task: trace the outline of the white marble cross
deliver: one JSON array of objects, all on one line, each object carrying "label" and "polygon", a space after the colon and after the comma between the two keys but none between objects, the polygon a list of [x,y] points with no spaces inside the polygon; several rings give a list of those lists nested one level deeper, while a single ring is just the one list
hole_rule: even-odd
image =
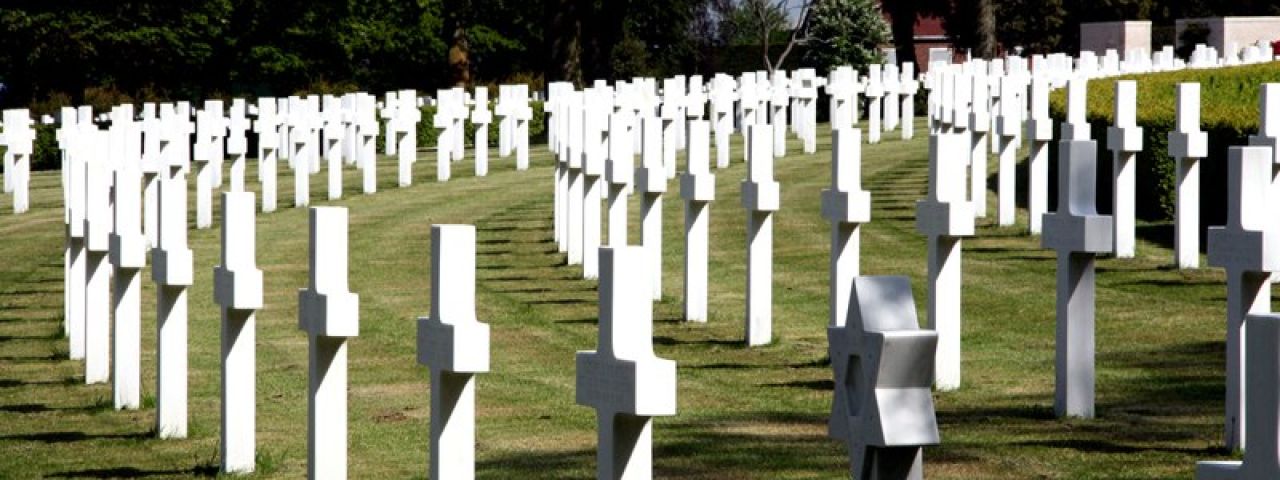
[{"label": "white marble cross", "polygon": [[770,154],[773,140],[772,126],[766,123],[757,123],[748,127],[748,135],[752,152],[748,165],[748,177],[741,182],[741,203],[746,213],[747,270],[746,281],[745,337],[748,346],[766,345],[772,341],[773,214],[780,209],[780,187],[773,177],[773,158]]},{"label": "white marble cross", "polygon": [[609,154],[605,162],[604,179],[608,187],[608,246],[626,246],[628,226],[627,221],[628,199],[635,172],[633,151],[631,143],[632,139],[629,130],[633,118],[629,112],[615,111],[608,116],[608,148]]},{"label": "white marble cross", "polygon": [[110,353],[111,267],[109,260],[110,235],[113,230],[111,198],[111,187],[114,171],[105,153],[110,151],[111,146],[108,131],[95,129],[84,133],[86,141],[93,145],[90,155],[83,164],[85,192],[84,197],[84,243],[86,254],[84,301],[84,323],[85,383],[90,384],[108,382],[110,375]]},{"label": "white marble cross", "polygon": [[62,113],[62,128],[59,132],[64,150],[63,172],[66,242],[64,253],[65,268],[64,275],[64,327],[69,343],[68,355],[71,360],[84,359],[85,282],[87,259],[87,253],[85,249],[85,163],[92,155],[96,147],[90,137],[94,133],[91,125],[87,128],[76,121],[77,113],[74,109],[64,109]]},{"label": "white marble cross", "polygon": [[340,99],[332,95],[324,95],[323,100],[323,109],[320,115],[320,119],[322,123],[324,157],[327,164],[327,191],[329,200],[341,199],[343,187],[343,160],[342,156],[343,144],[346,129]]},{"label": "white marble cross", "polygon": [[221,471],[228,473],[251,473],[255,466],[256,369],[255,350],[256,311],[263,307],[263,273],[256,265],[255,252],[256,233],[255,220],[255,197],[254,192],[223,192],[222,203],[223,207],[221,241],[222,263],[214,268],[214,299],[221,309],[221,334],[222,416],[220,445],[222,458]]},{"label": "white marble cross", "polygon": [[598,434],[597,479],[645,480],[652,477],[652,417],[676,415],[677,363],[654,356],[652,345],[652,307],[650,297],[644,293],[643,281],[653,273],[642,247],[601,247],[598,252],[601,271],[599,286],[599,338],[597,350],[576,352],[576,403],[596,408]]},{"label": "white marble cross", "polygon": [[690,121],[687,139],[688,170],[681,178],[681,196],[685,202],[684,215],[685,221],[684,320],[695,322],[707,322],[707,296],[710,205],[715,196],[715,177],[709,170],[709,147],[710,123],[705,120]]},{"label": "white marble cross", "polygon": [[1245,321],[1249,330],[1248,341],[1248,370],[1247,374],[1248,392],[1245,402],[1250,413],[1248,436],[1249,449],[1245,453],[1243,462],[1235,461],[1203,461],[1197,463],[1195,480],[1268,480],[1280,478],[1280,408],[1280,347],[1280,314],[1250,314]]},{"label": "white marble cross", "polygon": [[486,176],[488,171],[488,130],[493,116],[489,108],[488,91],[486,87],[475,87],[474,104],[469,120],[475,126],[473,147],[475,163],[475,176],[480,177]]},{"label": "white marble cross", "polygon": [[877,144],[880,140],[882,103],[886,92],[883,85],[882,64],[870,64],[864,92],[869,101],[868,108],[867,142],[871,144]]},{"label": "white marble cross", "polygon": [[196,229],[206,229],[212,227],[212,203],[213,189],[220,184],[220,171],[223,154],[222,138],[226,135],[226,120],[223,116],[223,103],[219,100],[209,100],[205,102],[204,108],[196,113],[196,137],[193,149],[193,159],[196,164]]},{"label": "white marble cross", "polygon": [[1072,140],[1091,140],[1091,126],[1088,122],[1086,115],[1088,88],[1088,77],[1078,76],[1069,79],[1067,89],[1067,120],[1061,124],[1061,140],[1067,141]]},{"label": "white marble cross", "polygon": [[1273,158],[1271,188],[1273,192],[1280,192],[1280,83],[1268,83],[1260,85],[1259,100],[1259,123],[1258,134],[1248,136],[1249,145],[1270,147]]},{"label": "white marble cross", "polygon": [[[954,90],[955,101],[954,112],[959,116],[953,124],[953,132],[964,134],[966,126],[970,142],[970,153],[968,161],[970,178],[970,199],[976,218],[986,218],[988,206],[987,198],[989,143],[998,143],[1000,138],[999,132],[991,132],[992,114],[988,108],[990,101],[990,81],[1000,81],[987,76],[984,72],[976,72],[972,74],[956,76],[956,86]],[[961,111],[968,108],[968,119],[962,118]],[[965,102],[970,104],[967,108]]]},{"label": "white marble cross", "polygon": [[1114,125],[1108,128],[1108,147],[1113,153],[1113,200],[1114,234],[1113,252],[1117,258],[1131,258],[1135,255],[1136,156],[1142,150],[1143,136],[1143,128],[1136,124],[1136,80],[1123,80],[1115,82],[1115,94]]},{"label": "white marble cross", "polygon": [[866,276],[853,279],[847,304],[848,325],[828,327],[828,342],[836,384],[827,434],[846,444],[850,459],[850,474],[854,479],[923,479],[923,446],[940,444],[940,438],[930,386],[938,337],[936,332],[920,329],[908,277],[894,276]]},{"label": "white marble cross", "polygon": [[25,213],[29,208],[30,180],[31,158],[34,152],[33,145],[37,132],[31,127],[34,124],[27,109],[12,109],[3,112],[3,142],[6,148],[4,177],[5,181],[5,191],[13,191],[13,208],[15,214]]},{"label": "white marble cross", "polygon": [[1022,110],[1017,99],[1020,84],[1007,78],[1002,81],[1001,101],[1001,109],[996,118],[996,135],[1000,141],[998,175],[998,197],[997,224],[1003,226],[1009,226],[1015,223],[1016,204],[1015,200],[1016,192],[1017,149],[1020,143],[1018,138],[1022,129]]},{"label": "white marble cross", "polygon": [[437,97],[436,110],[433,117],[433,126],[438,130],[436,146],[437,181],[442,182],[448,181],[451,177],[451,169],[453,146],[456,135],[453,130],[455,126],[454,116],[457,115],[451,110],[455,107],[452,98],[453,94],[452,90],[437,90]]},{"label": "white marble cross", "polygon": [[257,135],[258,143],[259,179],[262,198],[262,212],[275,212],[277,201],[277,177],[278,161],[280,157],[279,140],[282,120],[277,114],[277,107],[275,99],[269,98],[260,98],[258,105],[258,115],[253,124],[254,131]]},{"label": "white marble cross", "polygon": [[376,109],[376,97],[367,93],[362,92],[357,94],[355,102],[356,150],[357,163],[360,167],[362,172],[362,192],[367,194],[377,193],[377,166],[378,162],[376,140],[379,130]]},{"label": "white marble cross", "polygon": [[914,105],[915,97],[918,92],[920,87],[920,83],[916,78],[914,63],[910,62],[903,62],[900,81],[901,104],[900,108],[901,120],[901,138],[908,141],[914,137],[914,120],[915,122]]},{"label": "white marble cross", "polygon": [[229,112],[228,133],[226,144],[226,153],[231,159],[231,165],[229,170],[231,191],[245,191],[245,182],[246,156],[248,149],[248,144],[246,132],[250,127],[250,122],[247,117],[247,105],[244,99],[233,99]]},{"label": "white marble cross", "polygon": [[1226,386],[1225,445],[1232,450],[1245,448],[1246,426],[1251,423],[1245,409],[1245,337],[1245,317],[1249,314],[1269,312],[1271,295],[1269,277],[1280,269],[1280,242],[1274,215],[1270,214],[1268,204],[1273,154],[1268,147],[1230,147],[1228,162],[1227,225],[1208,228],[1208,264],[1227,270],[1226,349],[1227,359]]},{"label": "white marble cross", "polygon": [[634,178],[635,191],[640,195],[641,205],[640,213],[641,221],[641,241],[651,274],[651,299],[656,300],[662,299],[662,201],[667,188],[667,178],[663,157],[665,128],[662,119],[650,116],[642,120],[642,133],[641,164],[636,170]]},{"label": "white marble cross", "polygon": [[1200,159],[1207,157],[1207,133],[1200,129],[1200,83],[1180,83],[1177,87],[1176,129],[1168,133],[1168,143],[1169,155],[1177,159],[1175,231],[1175,261],[1179,268],[1197,268],[1199,264],[1199,237],[1201,231],[1199,209]]},{"label": "white marble cross", "polygon": [[142,231],[142,174],[137,161],[126,161],[115,171],[114,188],[113,230],[110,240],[110,261],[113,266],[114,291],[112,309],[112,354],[113,406],[117,409],[138,409],[141,405],[140,385],[141,379],[140,365],[141,311],[141,269],[146,266],[146,241]]},{"label": "white marble cross", "polygon": [[787,144],[786,137],[788,121],[787,107],[791,97],[790,84],[786,70],[779,69],[774,71],[771,80],[769,93],[770,111],[768,121],[773,128],[772,149],[775,158],[781,158],[786,156]]},{"label": "white marble cross", "polygon": [[187,189],[186,170],[188,163],[183,146],[191,132],[189,122],[182,122],[186,116],[179,110],[178,118],[171,120],[162,139],[162,164],[158,192],[159,217],[157,246],[151,250],[153,280],[156,285],[157,318],[156,431],[160,438],[183,438],[187,437],[188,291],[193,279],[193,254],[187,243]]},{"label": "white marble cross", "polygon": [[603,178],[605,167],[605,158],[608,153],[609,116],[613,109],[612,90],[607,88],[594,87],[587,90],[584,106],[582,181],[582,221],[583,277],[587,279],[596,279],[598,272],[597,258],[591,252],[601,245],[601,202],[603,195]]},{"label": "white marble cross", "polygon": [[854,278],[860,276],[860,232],[862,224],[869,222],[871,217],[871,194],[861,188],[861,131],[848,126],[844,126],[833,130],[831,167],[832,177],[831,187],[822,191],[821,214],[831,222],[831,246],[829,270],[829,327],[840,327],[846,325],[848,295]]},{"label": "white marble cross", "polygon": [[312,207],[310,211],[309,288],[299,290],[298,327],[309,335],[308,463],[308,479],[345,479],[347,475],[347,399],[348,339],[358,336],[359,314],[359,297],[348,290],[347,277],[348,255],[348,211],[341,207]]},{"label": "white marble cross", "polygon": [[852,127],[854,123],[854,112],[856,108],[857,98],[862,88],[857,79],[857,72],[851,67],[846,65],[837,67],[831,71],[826,85],[824,89],[829,98],[830,123],[833,131],[844,126]]},{"label": "white marble cross", "polygon": [[1039,235],[1042,230],[1042,216],[1047,212],[1049,147],[1053,139],[1053,121],[1049,114],[1049,98],[1051,91],[1048,77],[1037,75],[1032,78],[1030,94],[1030,112],[1026,123],[1026,135],[1030,142],[1030,150],[1028,156],[1028,210],[1029,230],[1032,235]]},{"label": "white marble cross", "polygon": [[490,371],[490,326],[477,320],[475,310],[475,227],[471,225],[432,225],[431,294],[431,316],[418,318],[418,362],[431,368],[430,456],[429,469],[430,478],[467,480],[475,477],[475,374]]},{"label": "white marble cross", "polygon": [[384,154],[390,156],[397,155],[397,148],[398,139],[395,134],[399,117],[397,113],[400,104],[397,91],[389,91],[384,93],[384,100],[381,104],[379,114],[385,125]]},{"label": "white marble cross", "polygon": [[969,145],[962,133],[937,133],[930,137],[930,169],[928,198],[917,202],[916,229],[928,237],[929,290],[927,326],[938,333],[938,351],[936,357],[935,384],[940,391],[957,390],[961,384],[961,336],[962,238],[974,235],[973,204],[965,197],[965,157]]},{"label": "white marble cross", "polygon": [[733,109],[737,96],[736,85],[734,79],[728,75],[718,74],[712,79],[710,97],[716,152],[716,165],[718,169],[727,168],[730,164],[731,145],[730,136],[734,129],[734,114]]},{"label": "white marble cross", "polygon": [[1059,182],[1057,211],[1043,216],[1044,233],[1041,238],[1042,247],[1057,250],[1055,412],[1060,417],[1077,417],[1090,418],[1094,417],[1095,353],[1095,258],[1097,254],[1111,252],[1112,217],[1096,214],[1096,143],[1088,140],[1064,140],[1059,143]]},{"label": "white marble cross", "polygon": [[417,125],[421,118],[421,112],[416,105],[416,92],[412,90],[402,90],[397,95],[395,100],[398,104],[394,111],[394,117],[388,128],[387,137],[393,137],[396,144],[396,151],[388,154],[398,154],[398,183],[400,187],[406,187],[412,184],[412,164],[417,161]]}]

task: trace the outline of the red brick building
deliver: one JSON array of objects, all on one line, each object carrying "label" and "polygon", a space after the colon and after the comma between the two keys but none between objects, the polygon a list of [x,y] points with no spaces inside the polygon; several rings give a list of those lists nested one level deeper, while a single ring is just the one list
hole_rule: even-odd
[{"label": "red brick building", "polygon": [[898,62],[913,61],[917,66],[918,72],[927,70],[930,49],[939,48],[953,49],[953,54],[959,54],[941,16],[932,12],[928,5],[921,4],[937,3],[945,5],[950,2],[936,2],[909,0],[880,0],[881,10],[886,21],[891,27],[895,44],[906,34],[907,22],[894,23],[894,14],[903,14],[913,16],[915,21],[910,25],[911,40],[914,45],[914,58],[901,58],[903,52],[899,51]]}]

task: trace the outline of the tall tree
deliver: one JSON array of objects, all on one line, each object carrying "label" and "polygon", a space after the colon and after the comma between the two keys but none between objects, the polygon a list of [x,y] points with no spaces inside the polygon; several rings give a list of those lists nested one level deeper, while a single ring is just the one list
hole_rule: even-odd
[{"label": "tall tree", "polygon": [[975,54],[981,58],[990,59],[995,57],[998,52],[996,21],[994,0],[976,0],[976,37]]},{"label": "tall tree", "polygon": [[841,65],[850,65],[859,70],[864,70],[866,65],[883,61],[879,48],[890,41],[889,29],[879,8],[872,0],[823,0],[812,8],[810,24],[811,41],[804,55],[805,63],[824,72]]}]

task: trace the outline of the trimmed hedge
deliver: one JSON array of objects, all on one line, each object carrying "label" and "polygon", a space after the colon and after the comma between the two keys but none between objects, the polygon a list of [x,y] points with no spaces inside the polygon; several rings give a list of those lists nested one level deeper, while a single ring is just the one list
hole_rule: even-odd
[{"label": "trimmed hedge", "polygon": [[[1167,134],[1174,129],[1176,118],[1176,85],[1185,82],[1199,82],[1201,86],[1201,128],[1208,133],[1208,157],[1200,162],[1201,184],[1201,225],[1216,225],[1226,223],[1226,159],[1229,146],[1247,145],[1247,136],[1256,133],[1259,119],[1258,97],[1261,84],[1280,80],[1280,62],[1245,66],[1205,70],[1188,70],[1094,80],[1089,83],[1087,117],[1092,127],[1092,138],[1098,143],[1098,201],[1101,212],[1110,213],[1111,189],[1112,154],[1106,147],[1106,131],[1113,118],[1114,84],[1116,80],[1137,80],[1137,122],[1144,129],[1143,151],[1136,156],[1137,215],[1144,220],[1168,220],[1174,218],[1176,201],[1176,161],[1168,155]],[[1063,88],[1051,95],[1050,114],[1058,121],[1065,119],[1066,93]],[[1051,148],[1052,165],[1056,165],[1057,148]]]}]

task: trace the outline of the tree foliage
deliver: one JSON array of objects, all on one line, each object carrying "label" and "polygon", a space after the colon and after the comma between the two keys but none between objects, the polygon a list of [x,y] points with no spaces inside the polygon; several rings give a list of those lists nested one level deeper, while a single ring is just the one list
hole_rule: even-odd
[{"label": "tree foliage", "polygon": [[851,65],[861,71],[867,64],[884,61],[879,48],[890,41],[889,27],[876,3],[872,0],[821,0],[812,8],[809,28],[809,41],[804,56],[805,64],[816,68],[823,72],[840,65]]}]

